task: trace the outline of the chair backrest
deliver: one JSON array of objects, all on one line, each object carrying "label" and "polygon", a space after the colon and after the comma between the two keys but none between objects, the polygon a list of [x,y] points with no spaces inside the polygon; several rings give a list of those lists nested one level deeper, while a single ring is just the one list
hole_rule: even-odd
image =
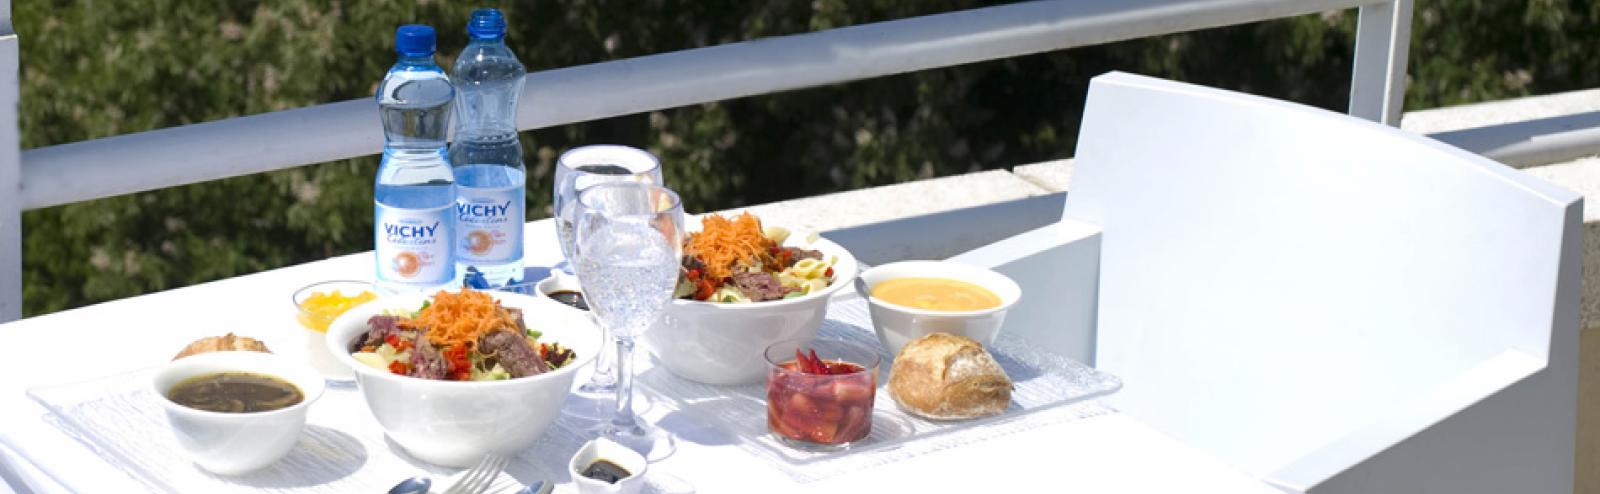
[{"label": "chair backrest", "polygon": [[[1515,353],[1536,364],[1480,394],[1490,394],[1544,365],[1559,310],[1557,293],[1563,250],[1580,196],[1470,153],[1403,131],[1319,109],[1264,98],[1114,72],[1093,80],[1080,133],[1075,174],[1063,215],[1103,227],[1096,346],[1096,365],[1123,378],[1124,389],[1109,399],[1117,408],[1261,477],[1384,421],[1387,414],[1457,389],[1488,363]],[[1398,430],[1355,460],[1374,454],[1418,430]],[[1464,408],[1485,396],[1454,396]],[[1434,422],[1460,409],[1447,407]]]}]

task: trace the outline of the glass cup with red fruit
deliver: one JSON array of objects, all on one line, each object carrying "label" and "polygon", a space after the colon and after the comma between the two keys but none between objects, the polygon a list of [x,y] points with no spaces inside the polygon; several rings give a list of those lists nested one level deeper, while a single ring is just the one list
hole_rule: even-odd
[{"label": "glass cup with red fruit", "polygon": [[865,438],[870,433],[880,360],[877,350],[863,345],[838,340],[815,339],[780,342],[767,348],[765,356],[769,366],[767,386],[769,431],[781,442],[802,449],[827,451],[847,448]]}]

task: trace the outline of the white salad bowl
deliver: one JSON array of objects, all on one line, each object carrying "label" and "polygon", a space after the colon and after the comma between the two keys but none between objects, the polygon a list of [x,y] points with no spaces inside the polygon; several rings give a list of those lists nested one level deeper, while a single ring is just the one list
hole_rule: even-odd
[{"label": "white salad bowl", "polygon": [[858,262],[846,249],[822,237],[810,242],[798,235],[791,235],[784,245],[818,251],[826,258],[836,258],[833,282],[824,289],[796,298],[750,303],[718,303],[676,299],[671,302],[663,318],[643,336],[654,358],[677,376],[704,384],[729,385],[758,383],[765,379],[767,370],[764,352],[767,347],[779,341],[814,338],[824,320],[830,296],[852,283],[858,272]]},{"label": "white salad bowl", "polygon": [[356,382],[377,423],[393,441],[411,455],[428,463],[456,467],[469,467],[490,452],[511,457],[530,447],[557,418],[579,369],[591,363],[601,346],[601,333],[585,313],[542,297],[492,291],[487,292],[504,306],[521,309],[528,328],[542,332],[539,342],[556,342],[576,352],[576,361],[547,373],[508,380],[462,382],[429,380],[397,375],[361,364],[352,357],[349,346],[368,332],[367,320],[386,311],[413,312],[431,297],[423,294],[408,294],[381,298],[345,312],[331,324],[327,335],[328,349],[336,359],[354,371]]},{"label": "white salad bowl", "polygon": [[[323,376],[304,363],[274,354],[249,351],[220,351],[192,355],[169,362],[158,370],[152,380],[152,390],[158,395],[179,447],[201,468],[220,475],[239,475],[267,467],[287,454],[297,443],[305,424],[308,409],[322,394],[325,388]],[[230,413],[207,411],[186,407],[166,398],[173,387],[186,379],[221,372],[244,372],[275,377],[295,385],[303,395],[302,402],[280,409],[260,412]]]},{"label": "white salad bowl", "polygon": [[[1021,287],[1008,277],[992,270],[974,265],[948,261],[902,261],[876,266],[862,273],[860,285],[867,289],[862,295],[868,299],[870,316],[877,336],[890,353],[897,356],[904,345],[917,338],[931,333],[942,332],[963,336],[990,347],[999,333],[1007,311],[1021,298]],[[885,280],[908,277],[953,279],[974,284],[989,290],[1000,298],[1001,304],[994,308],[969,311],[940,311],[923,309],[888,303],[870,295],[870,289]]]}]

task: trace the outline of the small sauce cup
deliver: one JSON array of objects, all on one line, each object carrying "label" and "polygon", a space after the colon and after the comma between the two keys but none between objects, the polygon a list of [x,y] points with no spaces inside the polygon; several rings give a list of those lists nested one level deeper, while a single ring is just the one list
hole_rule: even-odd
[{"label": "small sauce cup", "polygon": [[[769,430],[777,440],[792,447],[812,451],[832,451],[846,449],[866,438],[870,433],[880,363],[881,359],[875,348],[844,341],[825,339],[783,341],[769,346],[764,354],[769,367],[767,385]],[[829,375],[802,371],[801,355],[809,359],[812,351],[833,370]]]},{"label": "small sauce cup", "polygon": [[[565,305],[583,310],[588,310],[586,303],[581,306],[575,305],[573,299],[582,300],[581,286],[576,276],[568,275],[558,272],[553,272],[550,276],[538,282],[535,289],[539,296],[552,299]],[[577,294],[577,297],[572,297],[568,294]]]},{"label": "small sauce cup", "polygon": [[[581,494],[633,494],[639,492],[644,484],[643,479],[648,467],[646,459],[638,453],[623,445],[606,438],[601,438],[587,442],[572,458],[569,463],[569,473]],[[606,460],[628,471],[629,475],[613,483],[590,478],[583,475],[584,470],[597,460]]]}]

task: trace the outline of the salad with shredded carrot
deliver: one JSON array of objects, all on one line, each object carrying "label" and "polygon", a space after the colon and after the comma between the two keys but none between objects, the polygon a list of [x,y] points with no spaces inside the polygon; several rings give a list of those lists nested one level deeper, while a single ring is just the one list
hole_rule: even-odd
[{"label": "salad with shredded carrot", "polygon": [[540,333],[527,327],[520,310],[503,306],[489,294],[468,289],[453,293],[440,291],[414,313],[387,313],[369,318],[367,335],[352,346],[352,357],[369,366],[395,374],[426,379],[464,381],[504,380],[540,374],[564,366],[574,360],[575,352],[554,342],[539,342]]},{"label": "salad with shredded carrot", "polygon": [[676,298],[723,303],[745,303],[800,297],[825,288],[832,283],[834,258],[825,259],[820,251],[783,246],[791,233],[783,228],[763,226],[758,217],[746,212],[730,219],[714,214],[703,215],[701,230],[692,234],[685,240],[680,279],[675,292]]}]

